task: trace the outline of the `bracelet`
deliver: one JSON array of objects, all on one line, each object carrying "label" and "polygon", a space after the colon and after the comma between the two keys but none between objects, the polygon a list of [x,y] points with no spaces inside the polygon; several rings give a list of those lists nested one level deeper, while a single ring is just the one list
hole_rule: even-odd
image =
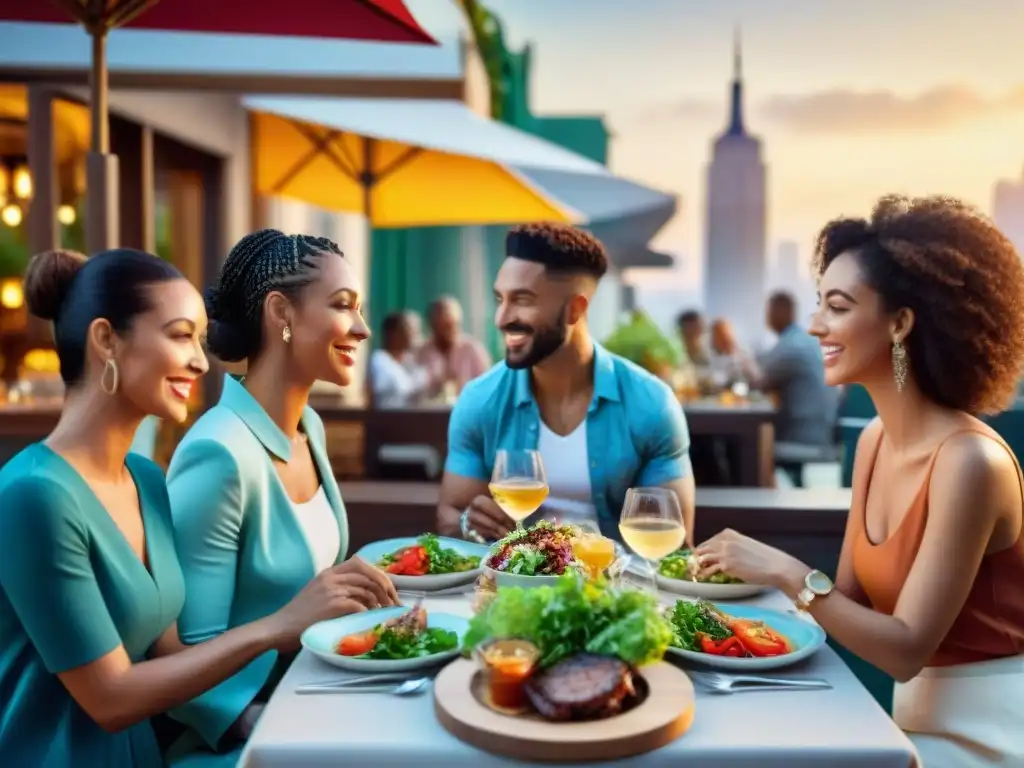
[{"label": "bracelet", "polygon": [[485,538],[469,525],[469,520],[471,508],[467,507],[463,512],[460,518],[460,530],[463,538],[481,544],[486,544]]}]

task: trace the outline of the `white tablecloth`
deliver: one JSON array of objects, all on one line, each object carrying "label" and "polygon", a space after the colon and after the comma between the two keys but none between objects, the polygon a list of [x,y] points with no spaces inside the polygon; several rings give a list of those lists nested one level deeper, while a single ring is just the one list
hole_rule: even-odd
[{"label": "white tablecloth", "polygon": [[[730,768],[908,768],[913,765],[913,746],[831,648],[826,647],[805,663],[771,674],[827,678],[835,688],[828,690],[792,691],[712,695],[697,686],[696,714],[691,730],[672,743],[653,752],[615,764],[635,768],[699,765]],[[343,678],[346,674],[303,651],[288,671],[268,704],[239,762],[245,768],[332,768],[343,765],[358,768],[406,768],[410,766],[485,767],[522,764],[481,751],[454,738],[436,721],[431,693],[407,699],[380,694],[299,696],[293,692],[297,686],[316,681]],[[428,610],[470,616],[469,601],[463,596],[429,599],[423,604]],[[781,594],[773,593],[748,602],[782,610],[793,608]]]}]

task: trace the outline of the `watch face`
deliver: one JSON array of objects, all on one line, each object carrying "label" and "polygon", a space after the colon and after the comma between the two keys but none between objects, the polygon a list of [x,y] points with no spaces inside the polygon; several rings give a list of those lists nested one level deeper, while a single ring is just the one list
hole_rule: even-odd
[{"label": "watch face", "polygon": [[833,587],[833,582],[827,575],[820,571],[816,570],[807,575],[806,582],[807,587],[813,592],[818,595],[824,595],[829,593]]}]

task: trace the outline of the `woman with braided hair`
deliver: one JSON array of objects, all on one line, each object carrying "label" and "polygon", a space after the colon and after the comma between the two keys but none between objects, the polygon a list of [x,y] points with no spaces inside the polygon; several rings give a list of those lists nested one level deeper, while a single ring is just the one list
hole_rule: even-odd
[{"label": "woman with braided hair", "polygon": [[[342,587],[361,610],[398,604],[396,591],[382,572],[356,558],[345,561],[348,543],[347,514],[328,459],[323,423],[306,402],[317,379],[344,386],[351,383],[356,354],[369,332],[360,312],[360,286],[356,274],[336,244],[327,239],[267,229],[245,236],[229,253],[216,284],[206,294],[209,352],[226,362],[247,361],[245,378],[226,376],[220,401],[197,421],[176,449],[169,468],[168,483],[176,545],[185,580],[186,598],[179,625],[185,643],[197,643],[274,612],[320,573],[338,564],[352,575],[352,582]],[[189,754],[189,766],[211,751],[226,756],[247,738],[267,696],[291,655],[272,652],[262,655],[229,680],[171,714],[191,728],[172,752]]]},{"label": "woman with braided hair", "polygon": [[859,383],[867,389],[879,413],[859,439],[855,458],[852,503],[835,583],[783,552],[729,530],[717,535],[696,550],[707,573],[723,570],[750,582],[774,585],[786,592],[839,643],[896,679],[892,717],[912,739],[926,768],[1024,765],[1024,486],[1018,461],[1004,440],[976,415],[1001,411],[1013,401],[1024,362],[1024,265],[1009,240],[984,216],[958,201],[937,197],[910,200],[895,196],[881,199],[870,219],[840,218],[826,225],[817,242],[820,305],[809,330],[822,344],[827,384]]}]

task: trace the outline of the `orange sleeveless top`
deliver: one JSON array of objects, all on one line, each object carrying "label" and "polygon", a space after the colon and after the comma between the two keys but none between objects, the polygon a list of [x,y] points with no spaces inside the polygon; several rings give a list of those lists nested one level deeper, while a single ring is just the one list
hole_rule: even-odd
[{"label": "orange sleeveless top", "polygon": [[[941,667],[1024,654],[1024,528],[1015,545],[984,557],[967,600],[949,632],[927,665]],[[927,520],[930,480],[938,448],[932,456],[924,481],[903,521],[883,543],[873,544],[868,537],[865,522],[867,493],[877,461],[881,436],[880,431],[878,439],[865,445],[871,467],[860,483],[854,485],[851,513],[855,527],[853,542],[853,567],[857,580],[876,611],[892,615],[919,548]],[[995,440],[1010,452],[1009,447],[994,430],[980,427],[957,432],[978,432]]]}]

